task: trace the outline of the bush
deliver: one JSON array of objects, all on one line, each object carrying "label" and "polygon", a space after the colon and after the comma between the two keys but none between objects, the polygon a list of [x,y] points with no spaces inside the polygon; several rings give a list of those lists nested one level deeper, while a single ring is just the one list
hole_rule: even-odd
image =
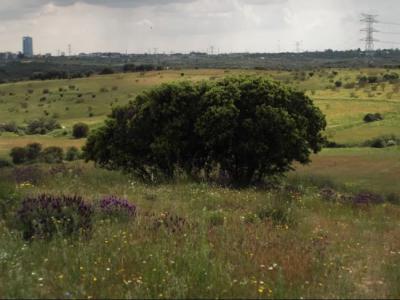
[{"label": "bush", "polygon": [[24,240],[30,240],[33,238],[50,239],[56,235],[65,237],[82,232],[87,233],[91,230],[92,224],[92,216],[94,211],[91,205],[85,203],[81,197],[53,196],[44,194],[37,197],[29,197],[24,200],[21,207],[17,213],[17,222],[23,234]]},{"label": "bush", "polygon": [[342,81],[336,81],[335,83],[335,87],[339,88],[342,87]]},{"label": "bush", "polygon": [[89,131],[89,127],[87,124],[83,123],[78,123],[73,126],[73,131],[72,133],[74,137],[78,139],[82,138],[86,138],[88,135]]},{"label": "bush", "polygon": [[7,160],[0,158],[0,169],[3,168],[11,167],[12,165],[12,163]]},{"label": "bush", "polygon": [[47,134],[47,133],[57,129],[61,129],[61,126],[57,120],[53,118],[49,118],[43,117],[38,119],[29,121],[26,129],[26,133],[30,135],[34,135],[38,134],[42,135]]},{"label": "bush", "polygon": [[104,217],[113,219],[124,220],[128,220],[134,218],[136,215],[136,205],[130,204],[127,200],[123,199],[113,196],[107,196],[102,199],[99,204],[99,208],[100,214]]},{"label": "bush", "polygon": [[65,156],[65,160],[68,161],[75,161],[80,159],[81,158],[81,154],[78,148],[74,147],[69,147],[66,152]]},{"label": "bush", "polygon": [[363,120],[367,123],[379,121],[383,120],[383,116],[379,113],[375,113],[375,114],[370,113],[366,115]]},{"label": "bush", "polygon": [[27,152],[26,148],[20,147],[15,147],[11,149],[10,155],[14,164],[22,164],[26,162],[27,160]]},{"label": "bush", "polygon": [[366,147],[381,148],[391,147],[393,146],[400,145],[400,139],[397,137],[393,135],[388,135],[386,136],[382,136],[375,138],[367,141],[362,145]]},{"label": "bush", "polygon": [[48,147],[43,150],[41,154],[41,160],[46,163],[52,164],[57,163],[61,163],[63,160],[64,156],[64,152],[62,148],[58,147]]},{"label": "bush", "polygon": [[114,70],[110,68],[106,67],[108,68],[103,68],[105,69],[101,70],[99,74],[101,75],[105,75],[114,74]]},{"label": "bush", "polygon": [[26,157],[27,161],[33,161],[37,160],[40,156],[42,149],[42,145],[38,143],[30,143],[32,144],[28,144],[25,149],[26,149]]},{"label": "bush", "polygon": [[355,205],[377,204],[381,204],[384,202],[384,198],[380,195],[374,193],[368,192],[362,192],[355,195],[352,200]]},{"label": "bush", "polygon": [[305,94],[295,91],[260,76],[242,76],[226,78],[218,81],[197,83],[183,82],[163,85],[150,91],[145,92],[127,106],[115,108],[104,126],[90,136],[84,149],[85,159],[94,161],[101,166],[113,169],[124,169],[148,181],[158,176],[173,178],[179,168],[194,177],[203,169],[208,176],[217,166],[222,172],[227,174],[230,182],[236,185],[247,185],[261,181],[266,176],[276,176],[290,170],[293,162],[308,163],[310,154],[321,150],[324,140],[321,132],[326,126],[326,121],[321,112]]},{"label": "bush", "polygon": [[19,129],[16,123],[14,122],[10,122],[6,123],[0,124],[0,132],[4,132],[17,133],[19,132]]}]

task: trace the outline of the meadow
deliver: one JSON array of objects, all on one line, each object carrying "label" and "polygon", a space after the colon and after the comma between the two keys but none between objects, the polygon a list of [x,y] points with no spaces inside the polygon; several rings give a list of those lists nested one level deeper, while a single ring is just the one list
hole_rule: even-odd
[{"label": "meadow", "polygon": [[[37,141],[45,146],[80,147],[86,140],[71,138],[72,126],[78,122],[86,122],[92,130],[101,125],[112,107],[125,104],[141,92],[163,82],[182,80],[213,80],[227,75],[244,74],[263,74],[306,92],[326,115],[328,123],[326,133],[330,141],[344,145],[340,148],[329,148],[314,156],[309,166],[298,166],[274,189],[259,187],[237,190],[205,182],[195,182],[183,177],[173,182],[145,185],[126,174],[99,169],[82,161],[53,165],[39,164],[0,169],[0,298],[290,298],[400,298],[400,244],[399,239],[400,147],[374,148],[365,146],[366,141],[389,135],[400,136],[400,84],[393,82],[352,85],[362,76],[381,76],[389,71],[382,69],[324,69],[307,72],[238,70],[201,70],[188,70],[117,74],[79,79],[13,83],[0,85],[0,123],[13,122],[23,125],[26,121],[44,116],[54,116],[63,127],[46,135],[24,135],[0,133],[0,158],[7,159],[11,148]],[[87,202],[95,204],[104,196],[113,195],[126,199],[137,207],[137,216],[128,220],[94,217],[92,235],[67,238],[58,235],[50,241],[36,240],[25,242],[13,220],[23,198],[41,193],[75,195],[81,195]],[[373,192],[386,200],[378,203],[357,203],[352,198],[365,191]],[[384,120],[367,124],[362,120],[367,113],[381,113]]]}]

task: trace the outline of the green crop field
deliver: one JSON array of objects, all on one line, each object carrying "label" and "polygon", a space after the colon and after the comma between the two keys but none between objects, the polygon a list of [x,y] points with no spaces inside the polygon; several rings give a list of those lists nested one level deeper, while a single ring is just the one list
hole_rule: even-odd
[{"label": "green crop field", "polygon": [[[71,133],[74,123],[85,122],[94,130],[100,126],[114,107],[133,101],[139,93],[165,82],[187,80],[211,80],[236,74],[262,74],[305,92],[325,114],[328,122],[326,134],[330,141],[341,144],[341,148],[327,148],[312,157],[312,162],[306,166],[298,166],[284,178],[278,190],[259,187],[237,190],[206,183],[194,182],[186,178],[178,178],[175,182],[147,185],[126,174],[96,168],[93,164],[78,161],[52,165],[40,164],[0,168],[0,298],[294,298],[400,298],[400,206],[400,145],[374,149],[365,142],[385,136],[400,139],[400,82],[358,83],[362,76],[382,76],[395,71],[382,69],[322,69],[308,72],[200,69],[118,74],[92,77],[82,79],[22,82],[0,85],[0,124],[14,122],[19,126],[25,126],[31,120],[46,116],[54,117],[63,127],[44,135],[31,135],[0,132],[0,159],[9,159],[10,150],[36,141],[44,147],[55,146],[64,148],[84,146],[85,139],[74,139]],[[43,193],[62,195],[81,195],[86,201],[95,205],[103,196],[114,195],[127,199],[139,209],[136,218],[123,221],[95,218],[91,235],[67,238],[57,236],[51,240],[24,241],[14,221],[21,199]],[[345,199],[360,192],[372,192],[387,201],[371,205],[354,205]],[[381,113],[382,121],[367,123],[362,120],[367,113]]]}]

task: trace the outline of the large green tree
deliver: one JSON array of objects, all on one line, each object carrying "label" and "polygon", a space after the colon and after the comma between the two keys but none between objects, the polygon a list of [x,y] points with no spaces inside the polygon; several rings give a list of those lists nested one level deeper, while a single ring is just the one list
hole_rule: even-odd
[{"label": "large green tree", "polygon": [[326,125],[325,119],[319,109],[314,106],[312,101],[302,93],[292,90],[264,77],[256,76],[227,77],[215,82],[207,82],[195,83],[185,82],[166,84],[144,93],[128,105],[114,109],[104,126],[89,136],[84,152],[87,160],[92,160],[101,166],[112,169],[122,169],[149,180],[156,176],[173,177],[178,169],[190,174],[197,174],[203,170],[207,173],[217,169],[236,185],[248,185],[262,180],[266,177],[281,174],[291,169],[293,162],[308,163],[311,152],[319,152],[324,141],[322,133]]}]

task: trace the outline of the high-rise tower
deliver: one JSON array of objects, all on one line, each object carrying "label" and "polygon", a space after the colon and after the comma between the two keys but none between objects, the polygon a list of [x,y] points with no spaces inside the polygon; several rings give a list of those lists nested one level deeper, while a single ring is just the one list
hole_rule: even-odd
[{"label": "high-rise tower", "polygon": [[23,37],[23,53],[25,57],[33,57],[33,39],[31,37],[25,36],[27,37]]}]

